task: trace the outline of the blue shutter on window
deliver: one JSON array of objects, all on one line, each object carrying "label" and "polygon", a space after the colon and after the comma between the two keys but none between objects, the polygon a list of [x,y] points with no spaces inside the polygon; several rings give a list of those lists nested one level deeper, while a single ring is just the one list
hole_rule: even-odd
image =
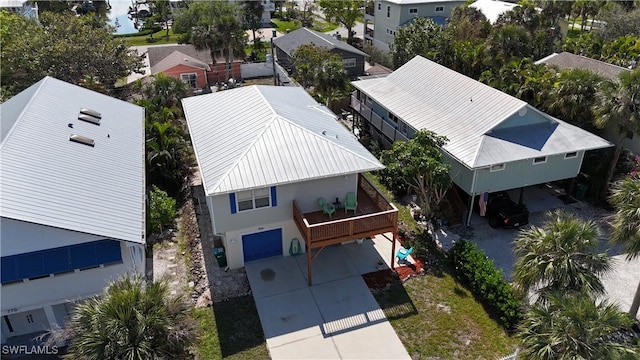
[{"label": "blue shutter on window", "polygon": [[236,200],[235,193],[230,193],[229,196],[230,206],[231,210],[231,214],[233,214],[237,213],[236,204]]},{"label": "blue shutter on window", "polygon": [[273,207],[277,206],[277,199],[276,192],[276,188],[277,187],[273,186],[270,188],[271,196],[271,206]]}]

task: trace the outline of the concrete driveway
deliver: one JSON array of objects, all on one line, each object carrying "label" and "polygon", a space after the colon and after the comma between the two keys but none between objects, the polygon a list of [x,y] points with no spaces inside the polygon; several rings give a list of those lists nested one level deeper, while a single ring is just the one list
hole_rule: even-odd
[{"label": "concrete driveway", "polygon": [[357,264],[351,260],[347,246],[335,245],[324,249],[313,261],[314,286],[307,286],[306,271],[306,256],[270,258],[247,263],[245,267],[254,297],[266,340],[272,359],[410,359],[409,355],[363,280]]}]

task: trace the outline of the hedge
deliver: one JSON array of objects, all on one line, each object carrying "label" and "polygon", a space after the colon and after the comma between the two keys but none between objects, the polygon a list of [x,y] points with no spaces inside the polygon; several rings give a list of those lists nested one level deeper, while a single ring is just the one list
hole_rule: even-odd
[{"label": "hedge", "polygon": [[455,268],[456,275],[461,282],[467,285],[474,295],[504,328],[508,330],[514,330],[522,317],[522,301],[515,295],[511,286],[505,279],[501,271],[496,268],[492,260],[489,260],[485,253],[473,244],[465,240],[458,240],[449,252],[450,257]]}]

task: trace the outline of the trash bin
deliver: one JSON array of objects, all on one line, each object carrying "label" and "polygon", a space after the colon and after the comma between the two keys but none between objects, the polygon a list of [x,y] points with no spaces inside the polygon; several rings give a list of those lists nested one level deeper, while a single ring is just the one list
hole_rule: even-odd
[{"label": "trash bin", "polygon": [[577,200],[584,200],[586,197],[588,189],[588,185],[584,183],[578,183],[576,186],[575,196]]},{"label": "trash bin", "polygon": [[217,247],[213,249],[213,253],[215,257],[219,267],[223,267],[227,266],[227,264],[224,247]]}]

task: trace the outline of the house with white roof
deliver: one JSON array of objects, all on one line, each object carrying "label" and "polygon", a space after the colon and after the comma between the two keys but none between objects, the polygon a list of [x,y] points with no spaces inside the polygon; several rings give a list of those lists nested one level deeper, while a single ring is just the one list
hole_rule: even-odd
[{"label": "house with white roof", "polygon": [[[384,233],[395,232],[397,228],[397,210],[360,173],[382,169],[383,165],[359,143],[357,139],[337,121],[336,115],[313,99],[304,89],[297,87],[260,86],[256,85],[182,99],[183,106],[200,171],[214,233],[222,237],[228,264],[232,268],[241,268],[246,262],[273,256],[286,256],[306,251],[310,274],[313,249],[321,250],[325,246]],[[344,208],[347,193],[356,194],[357,210],[347,212]],[[319,198],[324,199],[334,211],[327,214],[319,204]]]},{"label": "house with white roof", "polygon": [[482,13],[487,19],[491,24],[495,24],[500,16],[501,15],[508,12],[512,10],[519,5],[515,3],[496,0],[478,0],[467,6],[476,9]]},{"label": "house with white roof", "polygon": [[447,137],[448,141],[442,148],[445,162],[451,165],[450,175],[454,183],[472,197],[479,194],[519,188],[574,177],[579,173],[585,151],[612,146],[608,141],[538,110],[525,102],[422,57],[417,56],[386,77],[351,82],[357,90],[352,95],[351,106],[373,135],[380,139],[387,148],[395,141],[408,141],[417,130],[425,129]]},{"label": "house with white roof", "polygon": [[364,39],[365,43],[386,51],[390,50],[388,45],[394,41],[396,31],[401,27],[410,24],[417,17],[429,18],[443,27],[446,23],[446,19],[450,17],[455,7],[464,5],[466,1],[460,0],[377,0],[368,2],[365,8],[364,21]]},{"label": "house with white roof", "polygon": [[64,324],[72,308],[72,302],[100,294],[109,282],[126,273],[145,273],[145,223],[144,108],[49,77],[45,78],[0,105],[1,116],[0,171],[0,223],[2,344],[13,338],[41,332]]}]

